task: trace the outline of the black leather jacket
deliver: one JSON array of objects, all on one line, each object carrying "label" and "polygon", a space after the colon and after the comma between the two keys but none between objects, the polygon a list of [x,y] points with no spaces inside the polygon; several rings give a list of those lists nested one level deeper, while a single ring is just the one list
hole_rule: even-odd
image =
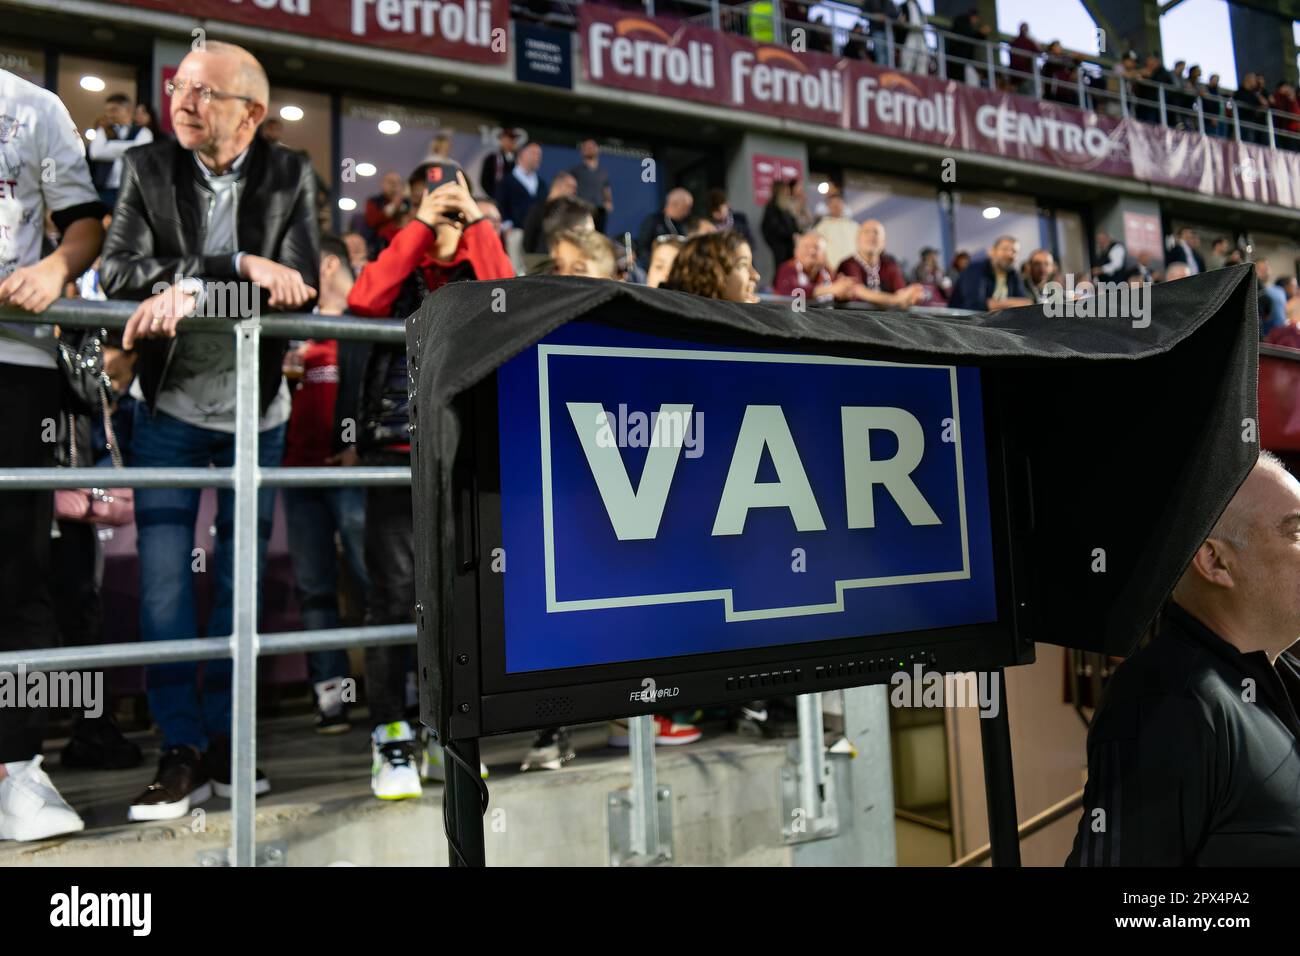
[{"label": "black leather jacket", "polygon": [[[201,175],[192,153],[168,138],[130,150],[124,155],[121,186],[113,220],[102,250],[101,282],[109,299],[142,299],[152,295],[156,284],[173,282],[178,275],[212,281],[238,281],[231,255],[205,256],[203,250],[207,211],[198,182]],[[309,161],[300,154],[268,143],[258,135],[252,142],[241,181],[237,213],[238,251],[261,256],[297,270],[309,286],[318,288],[319,248],[315,175]],[[151,409],[161,388],[177,339],[138,339],[136,371],[146,400]],[[279,389],[286,341],[262,339],[259,354],[260,409],[264,412]],[[264,291],[261,306],[268,310]]]},{"label": "black leather jacket", "polygon": [[[363,455],[371,456],[393,451],[393,446],[409,444],[409,377],[405,347],[400,345],[375,345],[372,349],[364,373],[360,398],[361,418],[358,446]],[[417,310],[427,292],[427,287],[418,268],[405,280],[393,306],[392,316],[404,318]]]},{"label": "black leather jacket", "polygon": [[[394,454],[407,454],[393,447],[409,445],[409,376],[405,345],[375,345],[370,354],[363,379],[361,399],[361,426],[358,441],[359,450],[369,459],[378,462],[387,460]],[[417,269],[404,281],[390,312],[394,318],[406,318],[418,310],[429,290],[421,270]],[[473,267],[465,261],[447,278],[448,282],[474,280]]]}]

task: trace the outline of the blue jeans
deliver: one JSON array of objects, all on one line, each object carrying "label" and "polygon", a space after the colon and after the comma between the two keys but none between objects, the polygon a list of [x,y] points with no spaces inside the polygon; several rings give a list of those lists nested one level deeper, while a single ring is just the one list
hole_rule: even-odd
[{"label": "blue jeans", "polygon": [[[198,636],[194,594],[195,532],[201,489],[143,488],[136,490],[135,505],[141,585],[140,590],[141,635],[143,640],[193,639]],[[150,711],[163,733],[163,748],[188,745],[205,752],[211,737],[229,735],[231,724],[231,659],[219,658],[205,663],[202,699],[198,693],[199,661],[150,665],[145,672]],[[141,467],[230,467],[234,465],[235,436],[192,425],[159,411],[151,412],[142,401],[135,408],[130,464]],[[213,601],[205,636],[230,635],[233,628],[233,490],[221,488],[218,492],[214,554],[207,556],[206,570],[215,575]],[[266,549],[272,526],[275,489],[258,490],[258,603],[260,608]],[[283,453],[285,426],[281,425],[259,433],[258,462],[261,467],[279,466]]]},{"label": "blue jeans", "polygon": [[[338,565],[335,538],[336,531],[342,544],[344,558],[364,597],[369,587],[364,558],[364,537],[366,489],[358,487],[335,487],[331,488],[285,488],[283,494],[290,549],[304,628],[310,630],[332,629],[339,626],[337,590]],[[308,658],[311,683],[349,675],[348,654],[342,649],[309,653]]]}]

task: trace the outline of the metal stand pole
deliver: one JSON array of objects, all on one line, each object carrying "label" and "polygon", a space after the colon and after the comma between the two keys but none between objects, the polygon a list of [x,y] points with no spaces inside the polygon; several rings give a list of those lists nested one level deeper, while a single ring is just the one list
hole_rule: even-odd
[{"label": "metal stand pole", "polygon": [[820,819],[823,815],[826,792],[826,775],[824,729],[820,693],[797,695],[796,702],[799,732],[800,794],[801,803],[810,821]]},{"label": "metal stand pole", "polygon": [[631,846],[633,853],[649,860],[658,858],[660,843],[657,780],[655,764],[655,730],[652,716],[647,715],[629,718],[629,745],[631,760]]},{"label": "metal stand pole", "polygon": [[465,765],[444,750],[444,763],[446,778],[444,793],[445,813],[449,839],[449,867],[486,867],[483,822],[484,809],[481,802],[480,751],[478,738],[454,741],[454,749],[463,758]]},{"label": "metal stand pole", "polygon": [[233,547],[232,727],[231,732],[232,777],[232,839],[229,856],[231,866],[255,866],[256,669],[258,652],[257,622],[259,361],[260,321],[256,318],[241,320],[236,330],[236,423],[233,492],[234,503],[233,542],[220,542],[218,547]]},{"label": "metal stand pole", "polygon": [[1003,670],[999,668],[990,675],[1001,686],[1001,707],[991,717],[980,716],[980,723],[990,842],[993,866],[1019,867],[1020,863],[1020,852],[1006,689]]}]

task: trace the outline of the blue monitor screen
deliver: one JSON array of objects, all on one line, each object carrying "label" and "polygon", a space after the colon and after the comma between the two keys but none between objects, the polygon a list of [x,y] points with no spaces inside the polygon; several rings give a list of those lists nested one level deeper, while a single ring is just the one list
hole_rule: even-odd
[{"label": "blue monitor screen", "polygon": [[492,568],[503,575],[506,672],[511,674],[749,649],[994,622],[997,616],[979,371],[973,368],[889,362],[692,344],[588,323],[569,323],[498,369],[502,542]]}]

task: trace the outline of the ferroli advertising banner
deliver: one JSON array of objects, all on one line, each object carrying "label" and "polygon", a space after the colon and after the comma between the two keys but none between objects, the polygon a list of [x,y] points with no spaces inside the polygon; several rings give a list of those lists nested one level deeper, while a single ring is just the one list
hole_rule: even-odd
[{"label": "ferroli advertising banner", "polygon": [[[441,57],[485,63],[504,63],[508,57],[509,0],[188,0],[179,6],[174,0],[114,0],[121,4],[171,13],[182,11],[191,17],[236,23],[269,30],[340,41],[385,47]],[[214,39],[220,29],[213,27]]]},{"label": "ferroli advertising banner", "polygon": [[824,53],[802,52],[664,18],[652,18],[586,3],[578,8],[584,79],[591,84],[713,104],[723,108],[818,123],[839,128],[1085,172],[1117,176],[1250,201],[1300,208],[1300,153],[1172,129],[1009,93],[998,93],[857,60],[838,60]]},{"label": "ferroli advertising banner", "polygon": [[578,10],[584,53],[584,76],[589,83],[680,99],[688,99],[709,103],[722,103],[725,78],[719,72],[721,44],[726,36],[707,28],[684,24],[675,20],[630,14],[583,4]]}]

